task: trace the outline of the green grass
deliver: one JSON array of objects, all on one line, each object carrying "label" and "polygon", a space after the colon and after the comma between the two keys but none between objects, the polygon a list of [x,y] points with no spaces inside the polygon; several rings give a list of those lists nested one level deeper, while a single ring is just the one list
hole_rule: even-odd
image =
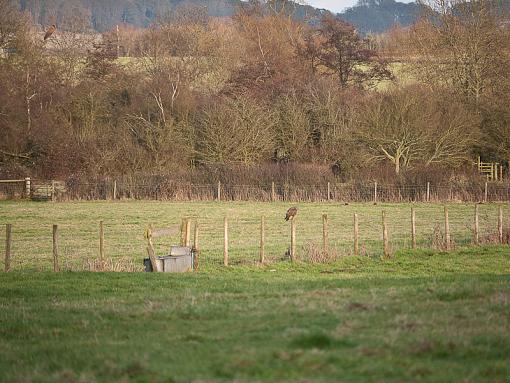
[{"label": "green grass", "polygon": [[338,382],[343,381],[510,382],[510,255],[507,247],[480,247],[440,254],[429,250],[399,252],[391,260],[363,257],[346,257],[332,264],[316,265],[283,262],[257,267],[240,266],[178,275],[147,273],[14,272],[0,275],[0,381],[5,382],[231,382]]},{"label": "green grass", "polygon": [[[223,217],[229,217],[230,261],[232,265],[255,265],[258,259],[259,248],[260,216],[266,216],[266,250],[268,262],[276,263],[282,260],[289,245],[290,224],[284,221],[285,211],[293,204],[283,203],[234,202],[230,203],[199,202],[185,203],[152,201],[43,203],[3,201],[0,205],[0,224],[13,223],[12,270],[52,270],[52,224],[59,224],[60,238],[60,263],[64,269],[83,270],[88,261],[97,259],[99,242],[98,226],[100,219],[105,221],[105,256],[119,262],[132,262],[141,269],[142,258],[146,256],[146,243],[143,237],[144,229],[152,222],[156,227],[179,226],[182,218],[189,217],[199,223],[200,231],[201,265],[207,270],[222,265],[223,249]],[[297,203],[299,210],[296,220],[297,232],[298,256],[305,259],[307,247],[322,247],[322,214],[329,214],[329,247],[341,255],[352,254],[353,230],[353,215],[356,211],[359,216],[360,238],[360,250],[363,256],[378,258],[382,253],[381,211],[386,210],[392,250],[396,251],[408,249],[411,245],[410,232],[410,204],[352,204],[346,205],[335,203]],[[417,223],[418,247],[431,248],[441,237],[444,225],[443,205],[438,204],[415,204]],[[449,215],[452,240],[458,248],[471,245],[474,205],[460,204],[449,204]],[[480,206],[480,235],[482,239],[493,238],[497,230],[498,204],[485,204]],[[170,245],[179,243],[179,234],[155,240],[157,253],[161,255],[166,253]],[[505,227],[508,227],[509,204],[504,205]],[[0,253],[4,253],[4,240],[0,244]]]}]

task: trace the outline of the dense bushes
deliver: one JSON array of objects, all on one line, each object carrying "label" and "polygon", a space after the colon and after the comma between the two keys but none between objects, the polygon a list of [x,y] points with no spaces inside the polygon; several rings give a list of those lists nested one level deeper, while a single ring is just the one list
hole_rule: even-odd
[{"label": "dense bushes", "polygon": [[[480,87],[474,94],[456,89],[460,82],[430,81],[426,63],[435,64],[428,51],[412,51],[409,57],[410,67],[417,53],[428,59],[417,64],[413,82],[378,83],[382,78],[391,79],[390,66],[378,57],[371,41],[360,37],[349,25],[329,17],[313,28],[284,15],[251,8],[240,12],[232,21],[209,20],[190,13],[160,21],[148,30],[132,32],[130,57],[117,58],[118,46],[129,41],[117,41],[115,34],[106,33],[99,42],[70,28],[55,34],[54,41],[44,42],[30,30],[30,22],[20,15],[0,20],[1,25],[11,25],[0,39],[3,48],[14,49],[15,54],[0,56],[0,177],[33,176],[47,178],[126,176],[143,173],[245,184],[275,181],[313,184],[335,178],[343,182],[379,179],[396,183],[448,180],[455,174],[471,175],[470,164],[479,152],[495,161],[508,161],[509,116],[507,112],[509,79],[496,72],[498,78],[483,82],[491,88]],[[422,37],[428,45],[436,35],[422,25],[399,40],[408,41]],[[508,34],[508,23],[486,33],[490,36]],[[502,53],[497,49],[498,65],[508,65]],[[7,9],[9,2],[0,0],[1,7]]]}]

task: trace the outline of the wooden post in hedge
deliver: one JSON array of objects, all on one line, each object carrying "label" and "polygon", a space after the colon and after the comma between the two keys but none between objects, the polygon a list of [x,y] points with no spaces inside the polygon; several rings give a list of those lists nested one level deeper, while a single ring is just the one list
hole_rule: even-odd
[{"label": "wooden post in hedge", "polygon": [[444,208],[445,229],[445,247],[448,252],[451,248],[450,229],[449,224],[449,220],[448,209],[446,205]]},{"label": "wooden post in hedge", "polygon": [[374,204],[378,203],[377,202],[377,181],[375,181],[374,186]]},{"label": "wooden post in hedge", "polygon": [[484,195],[484,202],[487,202],[488,200],[488,182],[485,182]]},{"label": "wooden post in hedge", "polygon": [[6,224],[6,236],[5,257],[5,261],[4,268],[5,272],[9,272],[10,270],[11,247],[12,238],[11,234],[12,230],[12,224]]},{"label": "wooden post in hedge", "polygon": [[356,213],[354,213],[354,255],[357,256],[359,255],[359,235],[358,218],[358,214]]},{"label": "wooden post in hedge", "polygon": [[217,190],[217,201],[220,202],[221,200],[221,181],[218,181]]},{"label": "wooden post in hedge", "polygon": [[330,201],[331,199],[331,186],[329,181],[327,184],[327,201]]},{"label": "wooden post in hedge", "polygon": [[474,230],[473,235],[474,236],[473,241],[475,245],[478,245],[479,243],[479,207],[477,203],[475,206],[474,226]]},{"label": "wooden post in hedge", "polygon": [[30,199],[31,195],[31,179],[30,177],[26,177],[25,180],[25,198]]},{"label": "wooden post in hedge", "polygon": [[416,249],[416,221],[415,210],[413,206],[411,209],[411,225],[412,243],[412,249]]},{"label": "wooden post in hedge", "polygon": [[224,219],[224,266],[228,266],[229,261],[228,246],[228,220],[226,216]]},{"label": "wooden post in hedge", "polygon": [[53,268],[54,272],[58,272],[59,271],[58,254],[58,225],[53,225]]},{"label": "wooden post in hedge", "polygon": [[426,199],[427,202],[430,202],[430,182],[427,182],[427,186]]},{"label": "wooden post in hedge", "polygon": [[263,264],[265,260],[265,217],[263,216],[261,217],[260,236],[260,250],[259,254],[260,258],[260,263]]},{"label": "wooden post in hedge", "polygon": [[271,201],[274,202],[275,202],[276,198],[275,188],[275,184],[273,180],[271,183]]}]

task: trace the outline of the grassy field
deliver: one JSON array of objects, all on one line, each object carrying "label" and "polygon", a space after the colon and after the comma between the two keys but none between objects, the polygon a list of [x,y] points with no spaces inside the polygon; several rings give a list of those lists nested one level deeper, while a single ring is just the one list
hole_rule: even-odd
[{"label": "grassy field", "polygon": [[[298,204],[297,229],[301,262],[292,263],[281,259],[288,245],[289,224],[282,220],[288,204],[276,203],[168,203],[142,201],[54,203],[0,202],[0,224],[13,223],[13,273],[0,273],[0,382],[338,382],[343,381],[510,382],[510,252],[507,246],[469,247],[474,205],[449,204],[452,237],[458,249],[447,254],[430,249],[443,223],[443,205],[415,204],[420,250],[409,251],[410,205],[325,204]],[[150,222],[158,226],[178,226],[183,216],[199,221],[203,263],[199,272],[187,274],[51,272],[51,224],[59,223],[61,260],[64,270],[82,270],[87,259],[97,259],[99,220],[104,219],[107,257],[117,261],[132,262],[138,269],[145,254],[143,232]],[[321,245],[323,213],[329,215],[330,243],[342,257],[324,265],[306,262],[306,245]],[[496,230],[498,204],[480,205],[481,238],[492,237]],[[381,260],[381,210],[386,210],[394,255],[390,260]],[[222,268],[222,224],[224,215],[230,219],[232,267]],[[260,215],[266,216],[268,264],[257,265]],[[352,213],[359,213],[362,257],[348,256],[352,245]],[[178,242],[178,234],[158,243],[157,250],[161,255],[170,244]]]},{"label": "grassy field", "polygon": [[[86,269],[89,262],[98,258],[99,235],[99,221],[104,220],[106,257],[120,264],[131,264],[133,269],[141,269],[146,245],[142,234],[150,222],[157,227],[179,227],[182,218],[189,217],[199,224],[200,232],[201,264],[206,270],[222,265],[223,239],[223,220],[225,216],[229,218],[230,260],[232,265],[255,265],[258,259],[259,249],[260,216],[264,215],[266,219],[266,251],[268,261],[273,263],[283,259],[290,242],[290,226],[283,218],[288,207],[293,205],[285,203],[243,202],[227,203],[201,202],[185,203],[152,201],[43,203],[2,201],[0,205],[0,225],[9,223],[13,224],[12,265],[13,270],[52,270],[52,224],[59,224],[60,238],[60,262],[63,268],[76,271]],[[373,204],[298,203],[299,212],[296,219],[298,252],[298,257],[305,260],[309,249],[322,247],[322,214],[327,214],[329,219],[329,247],[340,256],[352,254],[353,230],[353,214],[357,212],[359,217],[361,255],[378,258],[382,253],[381,211],[386,211],[392,249],[396,251],[408,249],[411,245],[410,204]],[[431,248],[441,242],[444,229],[444,216],[442,204],[414,204],[416,211],[418,247]],[[472,234],[474,205],[460,204],[449,204],[450,229],[453,242],[458,248],[472,244]],[[503,205],[505,220],[504,225],[508,228],[509,205],[485,204],[479,205],[480,219],[480,238],[492,240],[496,237],[498,209]],[[179,234],[156,240],[156,250],[161,256],[166,253],[170,245],[179,243]],[[4,253],[4,241],[0,240],[0,252]]]},{"label": "grassy field", "polygon": [[386,261],[365,257],[347,257],[327,265],[281,262],[263,267],[243,266],[177,275],[146,273],[14,272],[0,275],[0,382],[227,382],[364,382],[368,381],[481,382],[510,382],[510,256],[507,247],[481,247],[446,254],[429,251],[403,252]]}]

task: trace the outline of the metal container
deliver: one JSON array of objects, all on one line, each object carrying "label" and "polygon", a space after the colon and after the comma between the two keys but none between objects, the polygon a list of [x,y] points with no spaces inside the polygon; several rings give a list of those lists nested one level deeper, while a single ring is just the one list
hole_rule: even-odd
[{"label": "metal container", "polygon": [[192,257],[190,253],[189,255],[168,256],[160,257],[163,262],[163,272],[183,272],[192,271],[193,269]]},{"label": "metal container", "polygon": [[[156,261],[158,265],[159,270],[163,272],[187,272],[193,270],[194,260],[194,255],[190,247],[176,246],[171,246],[170,255],[164,256],[157,256]],[[151,263],[149,258],[145,258],[144,261],[145,271],[150,272],[154,271]]]}]

